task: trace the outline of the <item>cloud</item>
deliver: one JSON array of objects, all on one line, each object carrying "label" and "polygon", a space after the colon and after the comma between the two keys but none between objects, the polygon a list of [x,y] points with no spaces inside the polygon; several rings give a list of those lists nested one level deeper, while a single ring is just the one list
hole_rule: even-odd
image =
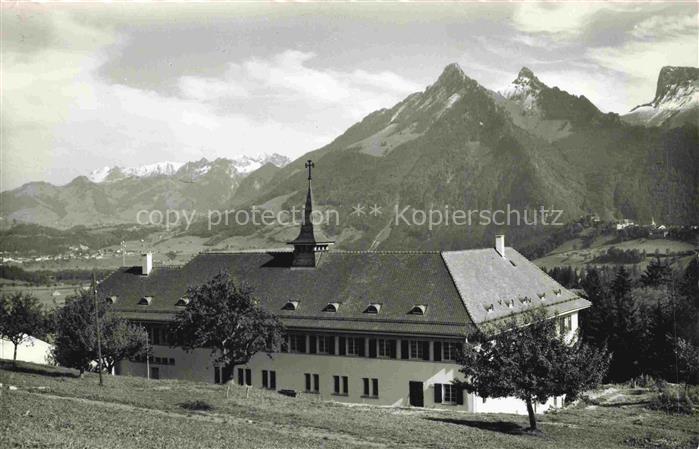
[{"label": "cloud", "polygon": [[634,38],[649,40],[667,37],[677,35],[693,35],[696,39],[699,26],[699,13],[692,15],[670,15],[664,16],[660,15],[656,15],[642,21],[634,26],[631,34]]},{"label": "cloud", "polygon": [[258,57],[229,63],[226,72],[219,76],[199,76],[194,67],[185,75],[174,80],[175,89],[158,91],[108,81],[99,73],[111,49],[118,48],[129,38],[107,28],[102,29],[77,22],[71,15],[39,13],[37,29],[44,33],[29,49],[19,43],[3,47],[2,176],[2,191],[30,180],[46,180],[59,184],[104,165],[134,165],[165,160],[185,160],[277,152],[295,157],[326,144],[360,118],[376,109],[396,103],[419,86],[390,71],[373,72],[360,69],[345,72],[311,67],[314,53],[289,50],[264,58]]},{"label": "cloud", "polygon": [[529,33],[535,33],[558,34],[572,36],[582,32],[584,27],[589,23],[595,14],[611,6],[598,2],[594,3],[551,4],[549,3],[523,3],[515,11],[512,18],[513,23],[518,30]]}]

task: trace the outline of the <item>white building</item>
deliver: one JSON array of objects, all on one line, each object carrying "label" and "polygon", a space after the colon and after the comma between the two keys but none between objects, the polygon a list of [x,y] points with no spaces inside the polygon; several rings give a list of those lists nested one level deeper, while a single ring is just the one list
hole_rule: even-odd
[{"label": "white building", "polygon": [[[230,374],[213,364],[210,351],[202,348],[189,353],[168,346],[166,325],[187,303],[186,288],[204,283],[223,270],[228,271],[233,279],[249,284],[265,309],[278,315],[288,330],[286,349],[279,353],[257,353],[246,366],[235,367],[234,380],[240,384],[276,390],[292,390],[300,394],[316,395],[322,400],[399,406],[450,407],[475,412],[527,413],[524,402],[513,399],[484,399],[462,392],[450,383],[461,376],[455,357],[465,338],[481,326],[541,305],[557,316],[562,327],[572,336],[578,329],[578,311],[589,306],[589,302],[563,287],[512,248],[507,248],[499,235],[494,248],[438,252],[399,252],[327,251],[329,242],[317,238],[309,218],[312,202],[309,176],[306,215],[299,237],[292,242],[293,252],[202,253],[181,267],[154,267],[146,255],[142,267],[123,267],[100,284],[100,291],[125,318],[147,325],[153,349],[149,372],[152,378],[177,378],[219,383]],[[146,376],[145,360],[122,362],[117,373]]]}]

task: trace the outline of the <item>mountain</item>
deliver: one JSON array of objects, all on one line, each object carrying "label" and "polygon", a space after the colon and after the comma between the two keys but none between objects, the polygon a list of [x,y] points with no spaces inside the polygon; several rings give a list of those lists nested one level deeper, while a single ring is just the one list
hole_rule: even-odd
[{"label": "mountain", "polygon": [[[494,234],[505,232],[512,245],[526,249],[560,228],[542,223],[535,209],[561,210],[560,222],[569,222],[591,212],[606,220],[629,218],[642,223],[654,219],[663,224],[699,224],[699,139],[696,126],[656,127],[631,126],[614,113],[603,113],[587,99],[547,85],[526,67],[500,92],[490,91],[468,76],[457,63],[446,66],[434,83],[394,105],[367,115],[328,144],[282,166],[266,164],[246,175],[228,160],[196,161],[181,165],[173,175],[129,176],[110,182],[94,183],[83,177],[62,188],[38,182],[0,195],[3,217],[20,217],[52,226],[117,220],[133,222],[139,209],[179,208],[199,210],[257,207],[276,211],[302,207],[305,201],[306,159],[312,159],[316,166],[313,178],[315,207],[320,211],[337,210],[339,219],[318,226],[344,249],[456,249],[489,245]],[[229,239],[236,244],[277,247],[299,234],[296,226],[225,226],[210,229],[203,221],[189,232],[211,237],[214,243]],[[424,216],[432,213],[434,219],[461,210],[472,222],[429,225]],[[498,210],[515,222],[519,216],[520,224],[495,225],[490,214]],[[381,213],[367,214],[373,204],[381,208]],[[355,213],[356,206],[365,206],[365,214]]]},{"label": "mountain", "polygon": [[655,97],[651,102],[637,106],[621,118],[628,123],[647,126],[655,126],[676,127],[685,124],[699,125],[699,68],[691,67],[678,67],[666,66],[661,69],[658,79]]},{"label": "mountain", "polygon": [[[231,159],[221,158],[211,161],[204,159],[188,163],[164,162],[138,167],[128,168],[114,167],[95,170],[88,176],[80,176],[64,186],[56,186],[42,182],[28,183],[16,189],[0,193],[0,215],[5,223],[18,222],[34,223],[57,228],[67,228],[78,225],[99,225],[136,222],[139,210],[155,210],[178,209],[197,210],[204,214],[209,209],[229,208],[242,180],[260,170],[266,173],[275,163],[281,166],[290,161],[285,157],[277,154]],[[269,179],[264,176],[258,176],[258,183]]]},{"label": "mountain", "polygon": [[[130,177],[143,178],[157,176],[201,176],[205,174],[211,169],[212,163],[205,159],[199,161],[186,163],[165,161],[136,167],[125,168],[117,166],[100,168],[91,172],[86,178],[95,183],[111,182]],[[281,167],[291,161],[285,156],[276,153],[272,154],[264,154],[257,156],[249,156],[245,155],[231,159],[221,159],[226,163],[238,174],[248,174],[268,163]],[[184,171],[180,172],[183,166],[187,166]]]},{"label": "mountain", "polygon": [[[699,158],[696,128],[659,129],[628,126],[615,114],[604,114],[584,96],[576,96],[540,81],[532,71],[523,67],[512,84],[499,93],[488,90],[466,75],[457,64],[447,66],[434,84],[391,107],[373,112],[325,146],[307,154],[279,170],[246,204],[288,209],[303,205],[306,172],[302,164],[309,158],[315,161],[314,198],[319,209],[337,209],[342,221],[324,226],[326,233],[335,237],[341,247],[356,249],[460,248],[487,244],[495,232],[504,231],[519,246],[527,245],[551,231],[545,226],[499,226],[477,223],[470,226],[437,226],[397,223],[396,214],[408,205],[408,211],[451,210],[484,211],[515,209],[521,211],[544,208],[562,210],[562,220],[572,220],[593,211],[605,219],[631,218],[644,223],[654,217],[664,223],[699,223]],[[375,217],[351,214],[355,205],[381,205],[383,214]],[[258,235],[282,244],[293,232],[265,229],[257,231]],[[249,227],[221,230],[218,239],[254,232]]]}]

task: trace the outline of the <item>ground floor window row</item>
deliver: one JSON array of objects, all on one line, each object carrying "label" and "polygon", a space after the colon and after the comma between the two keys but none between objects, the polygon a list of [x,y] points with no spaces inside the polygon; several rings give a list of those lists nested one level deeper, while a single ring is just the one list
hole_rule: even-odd
[{"label": "ground floor window row", "polygon": [[287,336],[281,352],[293,353],[316,354],[394,359],[457,362],[462,347],[460,343],[451,341],[434,341],[418,339],[406,339],[374,338],[342,336],[312,335],[306,334],[294,333]]},{"label": "ground floor window row", "polygon": [[[175,365],[175,359],[167,357],[149,356],[147,361],[151,364],[162,365]],[[132,359],[133,362],[140,363],[146,363],[146,356],[137,356]]]}]

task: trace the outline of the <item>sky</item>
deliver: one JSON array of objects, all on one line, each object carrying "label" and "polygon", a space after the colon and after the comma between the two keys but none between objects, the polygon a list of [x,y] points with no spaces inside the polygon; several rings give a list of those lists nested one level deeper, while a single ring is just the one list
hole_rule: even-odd
[{"label": "sky", "polygon": [[622,113],[653,98],[659,70],[666,65],[699,66],[699,3],[363,3],[327,4],[314,3],[82,4],[1,4],[0,94],[0,190],[12,189],[30,181],[45,181],[60,185],[103,166],[131,167],[162,161],[186,161],[276,152],[294,158],[325,145],[370,112],[389,107],[434,82],[446,65],[456,61],[466,74],[491,90],[502,90],[526,65],[545,83],[588,98],[602,110]]}]

